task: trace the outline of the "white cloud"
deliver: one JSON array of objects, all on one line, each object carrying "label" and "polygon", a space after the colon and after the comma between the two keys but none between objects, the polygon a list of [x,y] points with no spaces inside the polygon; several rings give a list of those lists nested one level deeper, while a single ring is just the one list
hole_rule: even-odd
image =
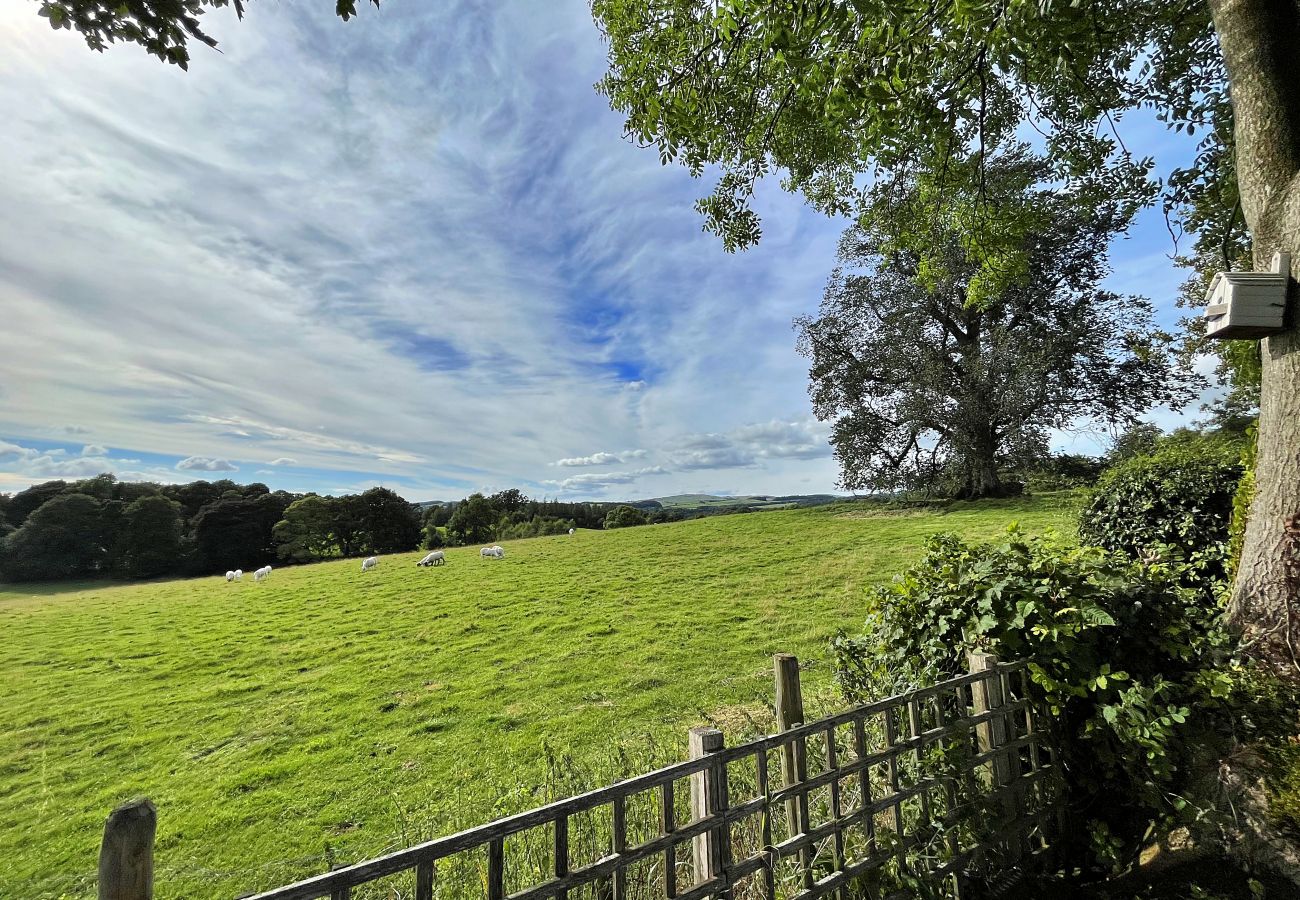
[{"label": "white cloud", "polygon": [[108,452],[107,448],[99,445],[87,444],[81,449],[81,456],[86,457],[91,456],[102,457],[107,456]]},{"label": "white cloud", "polygon": [[813,460],[830,457],[831,451],[826,427],[811,416],[801,420],[789,421],[778,420],[741,426],[725,433],[708,433],[688,435],[678,441],[677,447],[668,454],[673,464],[680,469],[753,468],[765,460]]},{"label": "white cloud", "polygon": [[190,471],[215,472],[231,472],[238,471],[238,467],[234,465],[226,459],[194,456],[190,456],[177,462],[175,467],[179,470]]},{"label": "white cloud", "polygon": [[16,444],[0,440],[0,462],[10,462],[16,460],[25,460],[34,458],[40,455],[39,451],[31,448],[27,448]]},{"label": "white cloud", "polygon": [[605,473],[586,473],[559,480],[542,482],[563,492],[578,492],[599,490],[616,485],[631,485],[646,476],[670,474],[667,470],[659,466],[651,466],[625,472]]},{"label": "white cloud", "polygon": [[[106,458],[105,452],[84,453],[80,458],[69,458],[62,448],[42,450],[0,440],[0,465],[5,469],[0,474],[0,483],[20,489],[38,481],[56,479],[89,477],[114,470],[114,463]],[[103,451],[100,447],[86,446],[85,451]]]},{"label": "white cloud", "polygon": [[553,465],[563,467],[580,467],[598,465],[606,465],[626,462],[636,459],[645,458],[648,454],[646,450],[638,449],[619,452],[609,452],[601,451],[588,456],[567,458],[557,460]]},{"label": "white cloud", "polygon": [[67,435],[80,436],[91,434],[91,430],[77,425],[66,425],[63,430]]},{"label": "white cloud", "polygon": [[671,458],[674,465],[684,470],[752,467],[757,465],[757,459],[752,453],[740,448],[726,448],[684,450],[672,452]]},{"label": "white cloud", "polygon": [[294,466],[298,465],[297,460],[287,457],[280,457],[270,461],[267,465],[276,466]]}]

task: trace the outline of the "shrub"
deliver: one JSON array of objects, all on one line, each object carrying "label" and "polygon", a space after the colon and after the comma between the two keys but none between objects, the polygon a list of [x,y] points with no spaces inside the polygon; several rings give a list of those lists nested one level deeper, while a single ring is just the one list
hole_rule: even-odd
[{"label": "shrub", "polygon": [[638,526],[648,524],[649,518],[644,511],[628,505],[621,505],[607,513],[603,526],[607,529]]},{"label": "shrub", "polygon": [[1246,526],[1255,492],[1255,475],[1254,470],[1257,451],[1257,424],[1253,423],[1246,429],[1245,436],[1246,443],[1241,454],[1241,462],[1243,471],[1232,500],[1232,516],[1229,529],[1228,546],[1227,578],[1232,581],[1235,577],[1244,543]]},{"label": "shrub", "polygon": [[870,597],[865,635],[856,638],[841,634],[835,641],[838,680],[848,696],[858,701],[965,673],[967,651],[988,650],[1007,660],[1027,658],[1034,692],[1060,750],[1072,813],[1090,826],[1075,830],[1074,860],[1116,864],[1133,855],[1152,821],[1168,822],[1179,815],[1198,753],[1214,752],[1218,737],[1231,731],[1224,721],[1244,722],[1229,638],[1219,624],[1219,611],[1188,585],[1184,567],[1168,559],[1143,562],[1097,548],[1069,546],[1056,538],[1027,538],[1014,529],[996,545],[970,545],[949,534],[931,538],[923,560]]},{"label": "shrub", "polygon": [[[1233,508],[1233,496],[1243,472],[1240,441],[1221,438],[1174,438],[1165,440],[1153,454],[1133,456],[1106,471],[1078,521],[1081,541],[1135,558],[1155,545],[1172,545],[1189,558],[1200,552],[1223,553],[1218,548],[1228,540]],[[1205,573],[1212,579],[1223,579],[1225,566],[1209,567]]]}]

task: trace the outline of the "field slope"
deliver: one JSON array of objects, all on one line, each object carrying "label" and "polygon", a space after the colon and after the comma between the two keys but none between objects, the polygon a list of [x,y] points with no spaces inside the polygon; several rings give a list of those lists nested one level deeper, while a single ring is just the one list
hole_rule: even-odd
[{"label": "field slope", "polygon": [[888,579],[916,557],[926,536],[943,530],[990,539],[1015,520],[1031,531],[1071,528],[1073,503],[1052,499],[954,506],[950,511],[880,515],[859,504],[747,514],[625,530],[511,542],[502,561],[480,560],[476,548],[450,550],[445,568],[415,568],[416,554],[390,557],[364,576],[355,560],[276,570],[266,584],[207,579],[128,585],[0,587],[0,854],[0,897],[92,898],[99,834],[106,811],[129,796],[150,795],[160,810],[157,862],[159,898],[234,897],[480,821],[534,802],[550,751],[597,771],[614,747],[652,740],[684,744],[684,727],[760,706],[770,694],[770,654],[789,650],[814,663],[805,678],[812,689],[830,682],[826,641],[837,629],[861,626],[863,589]]}]

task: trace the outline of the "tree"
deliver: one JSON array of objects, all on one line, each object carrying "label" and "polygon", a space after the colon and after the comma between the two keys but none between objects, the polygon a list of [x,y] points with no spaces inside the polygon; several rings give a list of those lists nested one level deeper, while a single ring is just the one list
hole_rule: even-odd
[{"label": "tree", "polygon": [[626,505],[619,505],[610,511],[606,516],[604,522],[604,528],[609,529],[639,526],[647,524],[649,519],[645,512],[632,506]]},{"label": "tree", "polygon": [[294,501],[285,509],[284,516],[273,528],[272,535],[279,558],[295,562],[308,562],[321,559],[332,554],[337,545],[334,533],[335,513],[329,499],[313,494]]},{"label": "tree", "polygon": [[156,494],[137,499],[125,506],[113,552],[113,568],[120,574],[130,578],[153,578],[175,571],[179,565],[182,528],[179,503]]},{"label": "tree", "polygon": [[29,515],[41,506],[67,489],[68,483],[59,479],[34,485],[13,495],[6,506],[5,513],[10,523],[17,528],[22,526]]},{"label": "tree", "polygon": [[487,542],[493,538],[497,514],[487,499],[480,493],[474,493],[457,505],[447,526],[448,533],[461,545]]},{"label": "tree", "polygon": [[331,529],[342,556],[349,557],[361,554],[366,548],[366,510],[361,495],[347,495],[330,499],[330,506],[332,514]]},{"label": "tree", "polygon": [[192,523],[193,537],[201,571],[218,572],[236,568],[255,570],[275,555],[271,535],[275,522],[279,521],[287,504],[281,506],[274,494],[251,499],[235,496],[225,496],[203,507]]},{"label": "tree", "polygon": [[409,551],[417,547],[422,537],[421,520],[418,508],[389,489],[376,487],[368,490],[361,495],[361,503],[364,510],[363,529],[368,551],[375,553],[393,553]]},{"label": "tree", "polygon": [[437,521],[440,507],[435,505],[427,509],[424,514],[422,530],[423,536],[423,546],[427,549],[439,549],[446,546],[446,540]]},{"label": "tree", "polygon": [[[241,20],[245,10],[245,0],[94,0],[42,0],[38,14],[48,19],[52,28],[77,30],[91,49],[102,52],[107,45],[120,41],[140,44],[149,54],[188,70],[190,39],[214,48],[218,43],[201,29],[201,16],[210,9],[232,7]],[[356,0],[335,0],[336,14],[345,21],[356,14]],[[380,0],[371,0],[376,8]]]},{"label": "tree", "polygon": [[500,513],[510,515],[519,511],[529,502],[528,498],[520,489],[511,488],[496,493],[487,498],[490,505]]},{"label": "tree", "polygon": [[1139,455],[1148,455],[1156,450],[1163,435],[1162,429],[1151,423],[1135,423],[1115,438],[1106,456],[1108,464],[1114,464]]},{"label": "tree", "polygon": [[[1102,7],[1089,3],[1010,4],[991,0],[936,5],[928,0],[816,0],[795,4],[740,0],[714,4],[661,0],[593,0],[593,13],[608,41],[610,70],[600,86],[636,141],[656,146],[664,163],[679,160],[699,176],[710,163],[722,166],[717,189],[698,206],[731,250],[757,241],[760,224],[749,203],[756,180],[776,168],[785,171],[784,185],[827,213],[855,213],[862,205],[865,172],[923,172],[942,190],[946,180],[945,158],[964,151],[999,147],[1019,130],[1038,129],[1059,177],[1108,187],[1114,198],[1139,206],[1156,198],[1146,162],[1126,152],[1114,123],[1125,110],[1152,106],[1173,128],[1204,133],[1194,164],[1166,179],[1165,201],[1181,224],[1227,246],[1239,219],[1250,232],[1254,268],[1263,270],[1277,249],[1291,252],[1293,278],[1300,273],[1300,5],[1293,0],[1117,0]],[[1285,331],[1263,340],[1256,488],[1230,608],[1231,617],[1259,637],[1257,651],[1284,653],[1300,623],[1291,613],[1289,566],[1297,551],[1287,523],[1300,509],[1300,316],[1292,314]],[[982,269],[995,283],[1023,229],[1020,222],[988,217],[978,227]]]},{"label": "tree", "polygon": [[841,266],[833,274],[818,316],[798,319],[800,351],[811,360],[810,391],[816,416],[832,423],[832,442],[841,467],[841,486],[850,490],[932,489],[955,474],[957,496],[979,498],[1004,494],[1000,471],[1028,468],[1047,456],[1048,432],[1081,417],[1127,423],[1154,404],[1190,400],[1187,380],[1175,370],[1170,338],[1153,329],[1150,304],[1144,298],[1119,296],[1098,287],[1109,272],[1106,256],[1109,239],[1127,223],[1119,207],[1038,184],[1048,174],[1044,163],[1019,150],[992,162],[985,176],[985,195],[1001,215],[1035,215],[1040,229],[1024,236],[1021,276],[994,287],[980,280],[979,248],[971,244],[964,201],[928,194],[918,179],[903,176],[878,183],[860,225],[847,231],[840,245]]},{"label": "tree", "polygon": [[105,569],[110,556],[103,531],[102,502],[93,497],[75,493],[66,493],[50,499],[30,514],[21,526],[4,539],[3,552],[0,556],[0,568],[6,580],[19,581],[53,580],[95,576]]}]

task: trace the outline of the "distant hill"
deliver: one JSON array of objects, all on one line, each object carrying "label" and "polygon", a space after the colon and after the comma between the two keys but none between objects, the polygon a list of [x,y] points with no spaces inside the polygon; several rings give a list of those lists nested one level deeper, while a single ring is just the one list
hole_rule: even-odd
[{"label": "distant hill", "polygon": [[728,497],[705,494],[680,494],[656,498],[645,503],[654,502],[666,509],[691,510],[735,509],[774,509],[815,506],[831,503],[844,498],[829,494],[795,495],[749,495]]},{"label": "distant hill", "polygon": [[[590,501],[598,505],[610,507],[623,504],[649,511],[660,509],[672,509],[683,513],[700,512],[796,508],[822,505],[849,498],[830,494],[790,495],[759,495],[725,496],[705,494],[680,494],[661,497],[636,500],[608,501]],[[429,500],[413,503],[423,511],[434,506],[449,506],[460,501]]]}]

